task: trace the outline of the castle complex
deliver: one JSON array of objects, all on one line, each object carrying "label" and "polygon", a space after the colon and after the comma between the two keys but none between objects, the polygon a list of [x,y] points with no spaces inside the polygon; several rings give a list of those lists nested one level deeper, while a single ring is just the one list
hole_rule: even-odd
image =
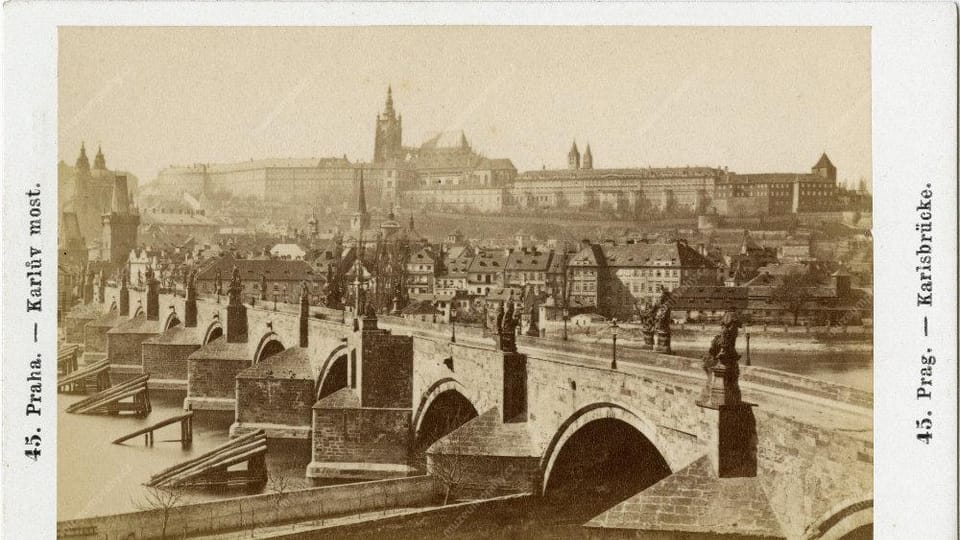
[{"label": "castle complex", "polygon": [[157,187],[199,196],[219,191],[281,203],[293,203],[308,198],[355,200],[360,167],[366,171],[366,188],[372,204],[383,208],[395,203],[403,206],[490,213],[512,210],[544,209],[631,213],[639,216],[652,211],[744,217],[835,210],[838,203],[836,169],[825,153],[809,172],[787,173],[738,174],[720,167],[623,168],[597,168],[592,149],[588,143],[582,155],[575,141],[567,154],[567,168],[518,172],[509,158],[490,159],[474,151],[463,131],[439,133],[417,147],[404,146],[402,116],[396,109],[390,87],[382,111],[376,116],[372,162],[351,162],[347,157],[314,159],[274,159],[225,164],[201,164],[163,169],[157,178]]}]

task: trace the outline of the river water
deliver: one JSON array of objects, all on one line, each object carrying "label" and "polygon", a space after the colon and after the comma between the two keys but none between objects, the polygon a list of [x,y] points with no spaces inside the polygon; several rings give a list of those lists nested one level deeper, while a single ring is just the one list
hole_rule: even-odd
[{"label": "river water", "polygon": [[[151,392],[152,411],[147,417],[87,415],[65,413],[66,407],[86,396],[60,394],[58,401],[58,520],[126,512],[139,510],[148,491],[142,484],[157,472],[209,450],[227,441],[229,427],[233,420],[233,413],[199,413],[195,414],[193,443],[189,449],[183,449],[180,442],[163,442],[179,437],[179,424],[167,426],[156,432],[154,446],[145,446],[141,436],[119,446],[110,442],[125,434],[159,421],[182,413],[183,393]],[[270,441],[267,454],[268,475],[285,479],[287,490],[310,486],[304,474],[310,459],[309,440],[297,441]],[[257,493],[238,489],[228,491],[190,490],[185,494],[184,503]],[[271,490],[269,483],[264,489]]]},{"label": "river water", "polygon": [[[194,440],[190,449],[182,449],[179,442],[163,442],[179,436],[179,425],[167,426],[156,433],[154,447],[144,446],[142,437],[114,446],[111,441],[129,432],[181,413],[183,394],[151,392],[152,412],[146,417],[66,414],[65,408],[85,396],[59,394],[58,404],[58,520],[134,511],[139,510],[148,489],[141,485],[157,472],[228,441],[228,432],[234,413],[197,413],[194,423]],[[751,365],[767,367],[871,391],[873,376],[871,352],[752,352]],[[296,441],[271,441],[267,455],[268,475],[285,479],[287,490],[313,485],[303,476],[310,459],[309,440]],[[184,502],[209,500],[254,493],[240,490],[225,491],[190,490]],[[703,351],[681,350],[675,353],[699,358]]]}]

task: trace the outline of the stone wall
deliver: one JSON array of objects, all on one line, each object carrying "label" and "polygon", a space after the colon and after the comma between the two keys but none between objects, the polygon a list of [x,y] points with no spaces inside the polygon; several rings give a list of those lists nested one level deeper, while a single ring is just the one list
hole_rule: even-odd
[{"label": "stone wall", "polygon": [[188,380],[188,357],[194,352],[200,348],[199,344],[150,343],[149,340],[142,343],[142,359],[144,373],[150,373],[152,378],[163,379]]},{"label": "stone wall", "polygon": [[772,507],[780,519],[785,533],[792,538],[800,537],[804,529],[841,501],[859,498],[872,500],[873,484],[873,440],[865,440],[836,431],[826,431],[756,408],[759,438],[758,453],[758,473]]},{"label": "stone wall", "polygon": [[223,398],[236,399],[236,377],[239,372],[251,366],[252,362],[248,359],[191,359],[188,364],[189,397],[216,398]]},{"label": "stone wall", "polygon": [[[275,494],[254,495],[175,507],[170,513],[166,529],[167,537],[184,537],[261,526],[281,522],[351,514],[383,508],[424,505],[435,503],[440,495],[440,489],[435,480],[427,476],[414,477],[330,486],[288,492],[278,507]],[[160,538],[163,530],[163,510],[149,510],[145,511],[71,520],[58,522],[58,537],[99,540]]]},{"label": "stone wall", "polygon": [[107,333],[107,355],[112,365],[120,365],[142,367],[142,342],[157,334],[152,333]]},{"label": "stone wall", "polygon": [[83,340],[85,352],[98,352],[103,353],[107,352],[107,332],[111,327],[92,324],[96,321],[92,321],[84,327],[84,335]]},{"label": "stone wall", "polygon": [[282,379],[249,377],[241,375],[236,381],[237,421],[244,423],[267,423],[310,427],[312,417],[312,407],[315,401],[314,388],[314,381],[305,379]]},{"label": "stone wall", "polygon": [[406,464],[409,460],[409,438],[411,418],[411,409],[369,409],[357,408],[321,409],[313,410],[313,461]]},{"label": "stone wall", "polygon": [[360,356],[359,377],[361,403],[363,407],[408,407],[412,400],[413,338],[405,336],[394,336],[384,332],[362,332],[362,347],[358,352]]}]

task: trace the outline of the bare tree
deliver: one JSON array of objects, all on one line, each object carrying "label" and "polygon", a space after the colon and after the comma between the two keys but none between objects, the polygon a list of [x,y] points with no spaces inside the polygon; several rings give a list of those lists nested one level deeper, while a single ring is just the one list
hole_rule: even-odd
[{"label": "bare tree", "polygon": [[167,539],[166,533],[170,516],[174,508],[180,504],[184,497],[184,492],[182,488],[157,487],[149,486],[146,492],[141,499],[135,502],[135,506],[142,511],[159,511],[162,516],[161,539]]},{"label": "bare tree", "polygon": [[810,289],[817,283],[811,272],[807,272],[791,271],[781,279],[780,283],[775,287],[771,293],[771,299],[786,308],[793,316],[793,325],[797,324],[799,314],[803,306],[808,300],[812,298]]},{"label": "bare tree", "polygon": [[287,496],[288,496],[292,486],[290,480],[286,475],[279,474],[269,476],[268,483],[268,488],[272,495],[272,501],[275,513],[275,521],[279,521],[280,510],[285,505]]}]

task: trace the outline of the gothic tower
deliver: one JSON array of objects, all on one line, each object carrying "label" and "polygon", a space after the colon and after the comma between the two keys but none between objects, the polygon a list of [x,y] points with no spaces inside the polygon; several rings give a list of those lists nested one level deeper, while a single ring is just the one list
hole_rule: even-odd
[{"label": "gothic tower", "polygon": [[570,150],[568,153],[568,168],[573,170],[580,169],[581,160],[581,156],[575,141],[574,141]]},{"label": "gothic tower", "polygon": [[101,259],[108,261],[114,265],[123,264],[127,259],[131,251],[137,245],[137,231],[140,221],[139,212],[132,206],[129,196],[126,176],[116,175],[114,183],[113,194],[110,212],[102,215],[102,230]]},{"label": "gothic tower", "polygon": [[360,233],[369,227],[370,219],[367,209],[365,199],[365,194],[363,174],[363,170],[361,167],[360,172],[358,190],[358,197],[357,210],[353,215],[351,219],[351,230],[357,233],[359,238]]},{"label": "gothic tower", "polygon": [[593,158],[591,150],[589,143],[588,143],[582,158],[582,164],[581,169],[593,169]]},{"label": "gothic tower", "polygon": [[98,145],[98,151],[95,157],[93,168],[100,170],[106,170],[105,162],[105,158],[102,152],[102,150]]},{"label": "gothic tower", "polygon": [[85,195],[90,173],[90,164],[85,151],[85,144],[82,142],[79,156],[75,163],[75,175],[74,194],[77,201]]},{"label": "gothic tower", "polygon": [[392,94],[392,88],[388,86],[387,95],[383,113],[377,116],[375,136],[375,144],[373,162],[381,163],[393,158],[402,157],[402,115],[397,115],[394,109]]}]

